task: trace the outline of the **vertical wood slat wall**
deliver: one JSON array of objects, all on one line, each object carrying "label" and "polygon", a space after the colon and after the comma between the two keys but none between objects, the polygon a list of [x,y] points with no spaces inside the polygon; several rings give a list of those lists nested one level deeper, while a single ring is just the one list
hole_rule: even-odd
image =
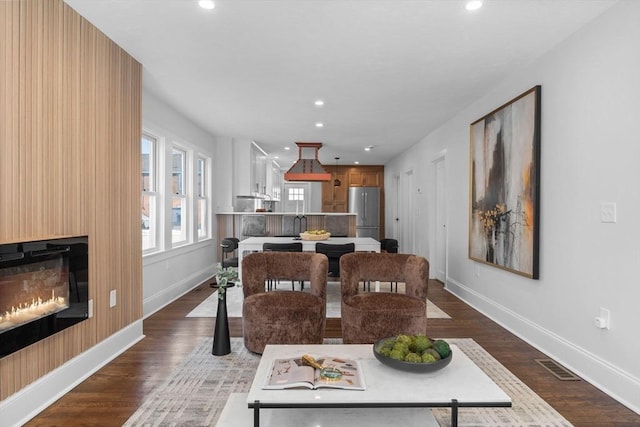
[{"label": "vertical wood slat wall", "polygon": [[[35,240],[55,236],[89,235],[89,296],[94,302],[94,317],[0,360],[0,400],[4,399],[106,338],[142,317],[142,282],[140,209],[141,65],[60,0],[4,0],[0,5],[0,242]],[[117,305],[109,309],[109,291],[117,290]]]}]

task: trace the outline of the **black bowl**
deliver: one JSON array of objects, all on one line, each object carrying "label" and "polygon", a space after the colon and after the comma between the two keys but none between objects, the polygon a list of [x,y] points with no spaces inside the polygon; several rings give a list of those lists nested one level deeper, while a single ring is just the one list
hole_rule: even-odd
[{"label": "black bowl", "polygon": [[389,338],[384,338],[376,342],[373,346],[373,352],[375,357],[382,363],[395,369],[411,372],[420,373],[434,372],[447,366],[452,361],[453,351],[447,357],[431,363],[421,363],[407,362],[386,357],[379,353],[379,350],[387,340],[396,338],[394,337],[387,337]]}]

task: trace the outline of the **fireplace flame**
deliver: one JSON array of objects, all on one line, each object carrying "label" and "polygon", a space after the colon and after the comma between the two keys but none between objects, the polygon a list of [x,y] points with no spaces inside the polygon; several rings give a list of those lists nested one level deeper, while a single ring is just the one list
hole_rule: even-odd
[{"label": "fireplace flame", "polygon": [[32,299],[31,303],[25,302],[0,314],[0,331],[5,331],[40,318],[63,310],[69,308],[69,305],[65,298],[56,295],[52,289],[51,298],[44,300],[42,298]]}]

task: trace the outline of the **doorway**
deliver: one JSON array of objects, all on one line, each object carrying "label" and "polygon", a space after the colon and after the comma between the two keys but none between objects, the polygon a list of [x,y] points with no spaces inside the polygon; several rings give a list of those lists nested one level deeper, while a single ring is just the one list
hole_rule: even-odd
[{"label": "doorway", "polygon": [[415,253],[415,230],[414,199],[413,195],[414,183],[414,177],[413,170],[408,170],[399,178],[400,190],[400,206],[398,215],[399,243],[399,251],[403,253]]},{"label": "doorway", "polygon": [[393,205],[394,207],[393,222],[392,233],[391,238],[400,239],[400,230],[399,223],[400,219],[399,217],[401,209],[400,202],[401,201],[400,194],[401,191],[400,186],[400,175],[394,175],[393,180],[393,186],[394,190],[393,195],[395,198]]},{"label": "doorway", "polygon": [[297,182],[293,183],[284,183],[283,212],[290,213],[294,212],[301,215],[309,211],[310,205],[309,206],[310,187],[308,182]]},{"label": "doorway", "polygon": [[447,227],[446,204],[446,194],[447,190],[446,181],[446,152],[441,152],[432,162],[434,168],[433,191],[434,200],[433,207],[433,234],[432,249],[432,264],[434,271],[435,278],[446,284],[447,272]]}]

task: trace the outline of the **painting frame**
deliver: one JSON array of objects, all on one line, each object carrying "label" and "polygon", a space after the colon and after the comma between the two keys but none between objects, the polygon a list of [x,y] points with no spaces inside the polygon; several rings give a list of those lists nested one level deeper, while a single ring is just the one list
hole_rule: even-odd
[{"label": "painting frame", "polygon": [[534,279],[539,279],[540,195],[540,174],[541,86],[537,85],[472,123],[470,129],[469,253],[469,259]]}]

